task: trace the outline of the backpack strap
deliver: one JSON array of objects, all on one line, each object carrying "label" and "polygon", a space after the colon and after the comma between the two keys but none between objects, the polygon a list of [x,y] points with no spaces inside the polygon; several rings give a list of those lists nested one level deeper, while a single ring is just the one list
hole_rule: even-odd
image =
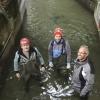
[{"label": "backpack strap", "polygon": [[79,74],[79,79],[81,83],[81,91],[83,89],[86,83],[86,81],[83,76],[82,74],[83,68],[84,67],[82,67]]},{"label": "backpack strap", "polygon": [[64,48],[66,47],[66,43],[64,39],[62,38],[63,41],[62,44]]},{"label": "backpack strap", "polygon": [[54,44],[54,40],[51,41],[51,46],[53,47]]}]

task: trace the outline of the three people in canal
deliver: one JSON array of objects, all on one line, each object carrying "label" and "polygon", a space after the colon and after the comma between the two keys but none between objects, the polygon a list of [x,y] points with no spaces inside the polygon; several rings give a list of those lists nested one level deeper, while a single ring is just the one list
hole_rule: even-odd
[{"label": "three people in canal", "polygon": [[56,28],[55,29],[53,33],[54,35],[54,39],[50,41],[48,48],[49,62],[49,67],[53,67],[53,68],[57,69],[57,71],[61,73],[64,72],[65,69],[70,69],[71,54],[71,51],[70,46],[67,39],[66,41],[63,37],[63,29],[62,29],[58,27]]},{"label": "three people in canal", "polygon": [[27,38],[25,37],[21,39],[20,42],[20,48],[16,51],[14,61],[14,70],[17,78],[20,79],[22,75],[22,79],[23,77],[25,81],[28,82],[30,77],[33,76],[37,77],[38,80],[41,80],[41,75],[40,70],[44,70],[43,65],[44,67],[44,60],[42,56],[36,47],[32,47],[31,45],[31,41]]},{"label": "three people in canal", "polygon": [[78,92],[80,96],[80,100],[88,100],[88,96],[92,89],[93,89],[94,81],[94,67],[92,62],[90,61],[88,55],[89,57],[89,50],[87,45],[84,45],[80,46],[80,47],[78,51],[76,60],[74,62],[74,68],[72,78],[72,87],[77,94]]},{"label": "three people in canal", "polygon": [[[88,100],[88,97],[90,93],[93,88],[94,82],[94,75],[95,77],[94,71],[94,67],[92,63],[89,59],[89,49],[87,45],[81,45],[79,49],[77,54],[77,58],[75,59],[74,64],[72,76],[72,88],[73,92],[78,93],[80,96],[80,100]],[[31,45],[31,41],[27,38],[25,37],[20,40],[20,46],[19,50],[16,51],[14,61],[14,70],[16,74],[16,76],[19,80],[21,77],[21,76],[27,81],[30,77],[32,75],[38,77],[41,81],[41,75],[40,71],[44,65],[44,61],[42,56],[36,47],[32,47]],[[48,46],[49,63],[49,67],[51,67],[55,68],[59,71],[65,68],[70,70],[71,52],[70,46],[67,39],[67,42],[63,37],[63,30],[60,28],[56,28],[54,31],[54,39],[50,41],[49,48]]]}]

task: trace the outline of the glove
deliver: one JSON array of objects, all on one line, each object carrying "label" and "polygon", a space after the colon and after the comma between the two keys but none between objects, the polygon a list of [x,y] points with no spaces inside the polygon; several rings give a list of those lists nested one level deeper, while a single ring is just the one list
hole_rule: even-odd
[{"label": "glove", "polygon": [[45,70],[45,68],[43,66],[40,70],[40,71],[44,72]]},{"label": "glove", "polygon": [[70,69],[71,68],[70,63],[67,63],[67,67],[65,68]]},{"label": "glove", "polygon": [[49,62],[49,67],[53,67],[54,66],[52,62]]},{"label": "glove", "polygon": [[80,97],[84,97],[90,93],[86,91],[85,92],[84,88],[83,88],[80,93]]},{"label": "glove", "polygon": [[21,77],[20,73],[16,73],[16,76],[18,80],[21,78]]}]

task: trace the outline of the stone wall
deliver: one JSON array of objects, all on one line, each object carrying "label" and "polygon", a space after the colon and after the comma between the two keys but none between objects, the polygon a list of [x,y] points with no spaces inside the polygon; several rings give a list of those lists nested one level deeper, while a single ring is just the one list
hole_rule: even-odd
[{"label": "stone wall", "polygon": [[18,14],[20,17],[19,12],[18,4],[17,0],[0,0],[0,47],[1,51],[0,49],[0,56],[2,53],[1,54],[3,47],[4,47],[7,40],[9,36],[12,31],[13,30],[14,30],[16,23],[16,21],[18,17]]},{"label": "stone wall", "polygon": [[97,0],[76,0],[79,2],[88,9],[93,12],[94,12],[95,6],[96,8]]},{"label": "stone wall", "polygon": [[83,5],[83,6],[87,8],[92,12],[93,12],[95,21],[95,24],[97,28],[99,35],[100,38],[100,0],[76,0]]}]

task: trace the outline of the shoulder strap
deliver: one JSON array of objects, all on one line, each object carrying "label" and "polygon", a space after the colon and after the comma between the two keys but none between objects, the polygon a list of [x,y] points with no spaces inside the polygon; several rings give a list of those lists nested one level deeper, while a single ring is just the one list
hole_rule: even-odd
[{"label": "shoulder strap", "polygon": [[66,45],[66,44],[65,40],[63,38],[63,42],[62,42],[64,49]]},{"label": "shoulder strap", "polygon": [[51,41],[51,46],[53,47],[54,44],[54,40]]},{"label": "shoulder strap", "polygon": [[35,47],[31,47],[30,49],[30,53],[29,51],[30,55],[32,52],[35,52],[37,57],[37,52]]},{"label": "shoulder strap", "polygon": [[34,46],[32,51],[36,53],[36,57],[37,55],[37,50],[36,49],[38,48],[35,47]]},{"label": "shoulder strap", "polygon": [[64,39],[62,37],[62,55],[63,53],[63,52],[65,48],[66,44]]}]

